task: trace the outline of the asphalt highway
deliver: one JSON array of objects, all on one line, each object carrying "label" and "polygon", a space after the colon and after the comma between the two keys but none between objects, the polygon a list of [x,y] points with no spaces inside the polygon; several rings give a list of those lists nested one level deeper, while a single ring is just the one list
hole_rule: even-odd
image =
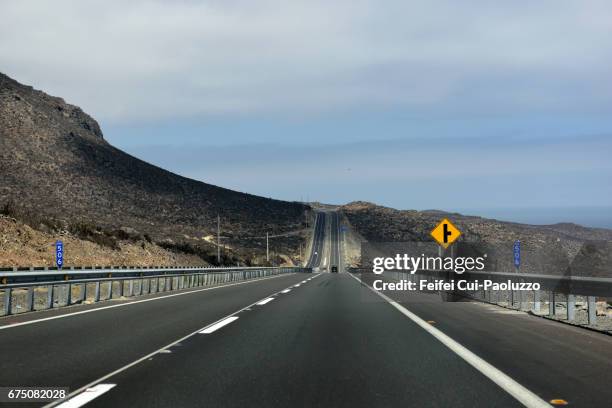
[{"label": "asphalt highway", "polygon": [[11,320],[0,319],[0,348],[2,355],[0,386],[69,386],[72,396],[59,407],[239,407],[548,407],[551,400],[566,401],[572,407],[612,407],[612,337],[493,306],[470,302],[445,303],[437,293],[423,293],[399,298],[393,293],[377,294],[367,286],[379,275],[354,275],[342,271],[341,220],[333,211],[317,215],[310,266],[319,266],[327,247],[330,264],[338,262],[340,273],[294,274],[222,287],[182,291],[176,296],[160,296],[110,309],[103,306],[85,314],[73,314],[87,306],[79,306],[52,312],[66,317],[40,321],[49,313],[34,313]]},{"label": "asphalt highway", "polygon": [[330,220],[329,242],[330,266],[330,272],[332,266],[340,267],[340,227],[339,216],[337,212],[331,212],[326,215]]},{"label": "asphalt highway", "polygon": [[324,253],[327,222],[327,214],[323,212],[318,212],[315,221],[313,236],[313,240],[311,252],[307,267],[313,268],[317,268],[321,266],[323,262]]}]

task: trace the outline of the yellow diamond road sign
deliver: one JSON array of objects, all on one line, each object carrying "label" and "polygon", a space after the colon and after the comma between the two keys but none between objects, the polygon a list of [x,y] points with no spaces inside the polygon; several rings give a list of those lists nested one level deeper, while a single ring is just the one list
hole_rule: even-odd
[{"label": "yellow diamond road sign", "polygon": [[446,249],[450,245],[456,240],[458,239],[461,233],[449,220],[445,218],[431,231],[431,235],[440,245]]}]

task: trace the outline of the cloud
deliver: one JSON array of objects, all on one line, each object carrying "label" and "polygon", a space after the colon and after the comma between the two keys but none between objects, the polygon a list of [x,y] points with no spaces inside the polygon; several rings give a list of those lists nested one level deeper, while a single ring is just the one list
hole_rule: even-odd
[{"label": "cloud", "polygon": [[303,116],[358,109],[402,109],[443,114],[487,114],[503,112],[609,112],[612,105],[612,42],[612,4],[605,1],[488,2],[372,0],[342,1],[305,0],[285,1],[242,1],[238,0],[186,1],[26,1],[2,1],[0,33],[0,69],[24,82],[65,98],[108,123],[141,122],[198,116],[241,115],[266,115]]}]

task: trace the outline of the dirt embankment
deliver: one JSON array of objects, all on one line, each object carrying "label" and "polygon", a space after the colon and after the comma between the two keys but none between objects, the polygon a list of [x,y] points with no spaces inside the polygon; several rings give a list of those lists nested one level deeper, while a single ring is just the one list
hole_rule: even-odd
[{"label": "dirt embankment", "polygon": [[55,266],[55,243],[58,239],[63,241],[65,254],[65,266],[200,266],[206,263],[198,256],[170,251],[146,240],[122,240],[117,242],[114,248],[105,246],[86,240],[80,239],[67,232],[54,232],[48,233],[36,230],[12,218],[0,215],[0,267],[27,266]]}]

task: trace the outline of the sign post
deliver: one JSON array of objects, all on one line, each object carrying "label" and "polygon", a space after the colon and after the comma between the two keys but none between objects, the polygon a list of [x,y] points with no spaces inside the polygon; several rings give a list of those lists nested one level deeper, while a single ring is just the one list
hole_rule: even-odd
[{"label": "sign post", "polygon": [[62,268],[64,261],[64,250],[63,243],[61,240],[57,240],[59,241],[56,241],[56,264],[58,268],[59,269],[63,269]]},{"label": "sign post", "polygon": [[521,241],[517,240],[514,242],[513,249],[514,265],[516,269],[517,274],[518,272],[520,267],[521,261],[521,249],[520,242]]},{"label": "sign post", "polygon": [[[513,257],[514,261],[515,271],[518,275],[519,271],[521,262],[521,258],[520,241],[516,240],[513,245]],[[521,310],[525,309],[524,299],[524,295],[522,291],[518,291],[518,309]],[[513,305],[513,291],[511,290],[510,296],[512,300],[512,307]],[[518,277],[517,279],[520,283],[523,280]]]}]

